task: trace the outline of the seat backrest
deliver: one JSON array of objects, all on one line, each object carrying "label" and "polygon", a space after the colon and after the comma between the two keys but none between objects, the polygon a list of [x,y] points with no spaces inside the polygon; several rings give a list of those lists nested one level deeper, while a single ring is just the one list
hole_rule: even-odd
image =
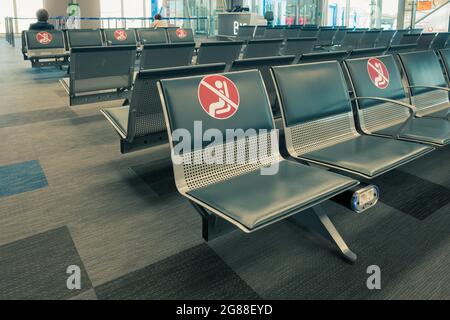
[{"label": "seat backrest", "polygon": [[334,38],[333,44],[335,45],[339,45],[342,44],[342,40],[343,41],[346,34],[346,33],[350,30],[345,27],[338,27],[335,35]]},{"label": "seat backrest", "polygon": [[103,46],[101,47],[75,47],[71,49],[70,70],[70,90],[75,93],[123,88],[130,89],[133,81],[134,66],[136,55],[136,46],[123,46],[107,47]]},{"label": "seat backrest", "polygon": [[349,49],[358,48],[360,40],[364,34],[364,31],[347,31],[341,45],[344,48]]},{"label": "seat backrest", "polygon": [[380,30],[368,30],[370,31],[365,31],[360,41],[359,48],[363,49],[374,48],[377,42],[378,37],[381,35],[382,31]]},{"label": "seat backrest", "polygon": [[385,47],[385,48],[389,46],[396,32],[395,30],[383,30],[379,36],[378,36],[376,44],[377,47]]},{"label": "seat backrest", "polygon": [[161,68],[173,67],[178,66],[186,66],[191,64],[195,43],[191,42],[192,43],[183,43],[161,44],[154,44],[144,45],[142,53],[140,60],[140,70],[148,69]]},{"label": "seat backrest", "polygon": [[226,64],[222,63],[197,66],[189,66],[165,68],[150,70],[142,70],[137,74],[133,89],[129,111],[129,116],[127,134],[127,140],[132,142],[135,137],[140,137],[166,130],[161,102],[157,87],[157,82],[161,79],[166,79],[206,74],[217,73],[221,73],[225,71]]},{"label": "seat backrest", "polygon": [[420,36],[420,34],[416,33],[411,33],[407,34],[403,34],[400,40],[400,44],[416,44]]},{"label": "seat backrest", "polygon": [[450,32],[440,32],[442,33],[438,33],[431,44],[431,48],[434,50],[439,50],[445,48],[445,46],[450,35]]},{"label": "seat backrest", "polygon": [[155,29],[153,28],[149,28],[147,29],[138,29],[137,32],[138,32],[141,44],[145,45],[146,44],[161,44],[166,43],[168,42],[166,33],[164,29],[159,28]]},{"label": "seat backrest", "polygon": [[166,30],[168,39],[170,43],[190,42],[194,42],[194,37],[192,29],[188,28],[167,28]]},{"label": "seat backrest", "polygon": [[415,44],[402,44],[400,45],[392,45],[388,48],[387,53],[388,54],[396,54],[400,53],[407,52],[415,51],[417,45]]},{"label": "seat backrest", "polygon": [[255,31],[254,36],[255,40],[257,38],[263,38],[265,33],[265,31],[267,27],[268,26],[263,25],[259,25],[257,27],[256,25],[256,29]]},{"label": "seat backrest", "polygon": [[433,40],[436,35],[436,33],[422,33],[417,41],[417,45],[416,49],[417,51],[428,50]]},{"label": "seat backrest", "polygon": [[[423,51],[399,54],[399,57],[404,71],[408,81],[409,86],[428,86],[447,87],[447,85],[439,59],[437,55],[434,51],[431,50],[427,51]],[[440,104],[445,103],[449,101],[449,96],[447,91],[419,87],[417,88],[410,88],[411,102],[419,109],[425,109]]]},{"label": "seat backrest", "polygon": [[312,52],[317,42],[317,38],[288,38],[286,41],[285,47],[283,49],[283,54],[286,55],[294,55],[298,58],[303,54]]},{"label": "seat backrest", "polygon": [[105,39],[108,44],[109,45],[113,46],[128,45],[132,45],[137,46],[136,34],[135,33],[132,29],[105,29],[103,30],[105,38]]},{"label": "seat backrest", "polygon": [[327,46],[332,44],[334,36],[337,30],[337,29],[325,27],[321,27],[319,30],[318,36],[318,45],[323,46]]},{"label": "seat backrest", "polygon": [[303,64],[304,63],[318,62],[331,61],[336,61],[341,62],[347,57],[348,53],[348,52],[343,50],[341,51],[323,52],[303,54],[300,58],[299,63]]},{"label": "seat backrest", "polygon": [[319,32],[319,29],[317,28],[302,28],[299,32],[298,37],[302,37],[300,38],[307,37],[317,37]]},{"label": "seat backrest", "polygon": [[[405,93],[401,77],[400,71],[396,62],[392,55],[386,55],[384,56],[354,59],[347,59],[345,62],[351,81],[353,87],[353,91],[356,97],[378,97],[396,100],[407,103],[409,102]],[[363,100],[357,100],[359,119],[362,130],[369,133],[390,127],[405,122],[409,115],[409,109],[387,102],[365,99]]]},{"label": "seat backrest", "polygon": [[260,40],[252,40],[248,41],[246,48],[244,52],[244,58],[251,58],[262,57],[275,56],[280,54],[281,46],[283,42],[283,39],[262,39]]},{"label": "seat backrest", "polygon": [[279,39],[283,38],[283,32],[284,28],[278,27],[267,27],[264,34],[264,39]]},{"label": "seat backrest", "polygon": [[352,109],[345,80],[339,63],[335,61],[278,67],[273,67],[272,71],[281,105],[286,140],[289,153],[296,156],[344,141],[358,136],[355,126]]},{"label": "seat backrest", "polygon": [[76,47],[103,46],[102,34],[100,29],[69,29],[67,31],[69,47],[71,48]]},{"label": "seat backrest", "polygon": [[356,49],[352,50],[349,55],[348,58],[352,58],[350,59],[357,58],[367,57],[378,56],[383,55],[386,50],[386,48],[384,47],[376,47],[376,48]]},{"label": "seat backrest", "polygon": [[65,45],[62,31],[53,30],[37,31],[32,30],[25,32],[26,37],[27,49],[28,51],[37,50],[65,49]]},{"label": "seat backrest", "polygon": [[238,40],[249,40],[253,39],[255,31],[256,26],[252,25],[246,25],[244,26],[239,26],[237,37]]},{"label": "seat backrest", "polygon": [[[249,172],[256,171],[280,158],[278,149],[270,147],[271,138],[267,145],[263,141],[275,127],[267,96],[261,76],[257,70],[244,71],[213,75],[161,80],[159,85],[159,89],[163,98],[163,105],[172,153],[175,179],[178,190],[183,194],[195,189],[204,187]],[[229,132],[237,129],[242,130],[247,133],[225,143],[216,139],[213,143],[202,140],[203,132],[214,130],[215,138],[219,133],[225,138]],[[173,133],[176,129],[178,133],[190,133],[189,137],[183,138],[183,145],[190,143],[191,149],[175,148],[176,144]],[[206,163],[208,155],[214,155],[228,160],[223,164],[210,164]],[[261,146],[268,146],[267,152],[261,152]],[[225,86],[228,94],[218,91]],[[239,154],[245,157],[239,161],[232,161],[239,158]],[[246,161],[251,158],[258,161]]]},{"label": "seat backrest", "polygon": [[26,38],[26,32],[28,31],[24,30],[21,33],[21,50],[24,55],[27,51]]},{"label": "seat backrest", "polygon": [[284,37],[288,39],[291,38],[298,38],[301,27],[299,26],[291,26],[284,29]]},{"label": "seat backrest", "polygon": [[439,52],[441,59],[443,63],[444,69],[445,67],[445,72],[448,83],[450,84],[450,49],[440,49]]},{"label": "seat backrest", "polygon": [[238,59],[244,41],[218,41],[216,42],[202,42],[199,49],[197,56],[197,64],[203,64],[223,62],[230,66],[234,60]]},{"label": "seat backrest", "polygon": [[292,55],[288,56],[279,56],[259,58],[253,58],[238,60],[234,61],[231,67],[230,71],[240,71],[245,70],[258,69],[260,72],[266,87],[273,113],[276,115],[280,114],[279,108],[276,102],[276,93],[274,85],[271,77],[270,70],[271,66],[289,65],[294,62],[295,56]]},{"label": "seat backrest", "polygon": [[397,30],[394,35],[391,42],[392,45],[399,45],[402,37],[403,37],[404,34],[409,34],[410,30],[408,29],[399,29],[401,30]]}]

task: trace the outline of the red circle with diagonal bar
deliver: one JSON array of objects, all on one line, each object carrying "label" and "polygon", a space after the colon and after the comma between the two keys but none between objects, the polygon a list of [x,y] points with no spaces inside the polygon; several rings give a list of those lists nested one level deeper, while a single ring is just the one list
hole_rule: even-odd
[{"label": "red circle with diagonal bar", "polygon": [[239,107],[240,99],[238,88],[236,86],[233,81],[222,75],[208,75],[202,79],[198,87],[198,99],[204,111],[214,118],[221,120],[228,119],[236,113]]},{"label": "red circle with diagonal bar", "polygon": [[380,60],[376,58],[370,58],[367,63],[367,68],[368,74],[372,82],[376,87],[380,89],[384,89],[388,87],[390,81],[389,72],[385,64]]},{"label": "red circle with diagonal bar", "polygon": [[119,41],[125,41],[127,38],[127,32],[124,30],[119,29],[114,32],[114,38]]},{"label": "red circle with diagonal bar", "polygon": [[43,31],[42,32],[38,32],[36,35],[36,40],[41,44],[46,45],[52,42],[53,38],[53,37],[49,32]]},{"label": "red circle with diagonal bar", "polygon": [[182,39],[187,37],[187,31],[185,29],[181,28],[178,29],[177,28],[175,32],[177,37]]}]

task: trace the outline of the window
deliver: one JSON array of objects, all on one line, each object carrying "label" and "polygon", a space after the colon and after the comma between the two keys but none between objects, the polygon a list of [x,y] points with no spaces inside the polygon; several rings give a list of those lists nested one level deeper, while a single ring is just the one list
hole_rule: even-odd
[{"label": "window", "polygon": [[0,3],[0,33],[5,33],[5,17],[11,17],[14,15],[13,8],[13,0],[1,0]]},{"label": "window", "polygon": [[[144,17],[144,1],[142,0],[127,0],[123,2],[124,6],[123,10],[124,14],[124,17],[131,18],[136,18],[136,17],[140,18]],[[145,22],[141,19],[127,19],[126,24],[127,28],[132,28],[143,27],[143,22]]]},{"label": "window", "polygon": [[[19,34],[22,30],[28,30],[30,23],[37,21],[36,20],[36,11],[43,8],[43,0],[16,0],[17,15],[20,19],[18,21],[18,30]],[[53,21],[48,21],[51,23]]]}]

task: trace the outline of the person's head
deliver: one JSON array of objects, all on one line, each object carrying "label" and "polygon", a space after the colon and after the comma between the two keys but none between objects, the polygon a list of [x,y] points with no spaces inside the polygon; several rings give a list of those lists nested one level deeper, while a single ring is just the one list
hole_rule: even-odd
[{"label": "person's head", "polygon": [[49,18],[49,14],[47,10],[43,9],[39,9],[36,13],[37,20],[40,22],[47,22],[47,21]]},{"label": "person's head", "polygon": [[162,18],[161,14],[157,14],[154,16],[154,20],[161,20]]}]

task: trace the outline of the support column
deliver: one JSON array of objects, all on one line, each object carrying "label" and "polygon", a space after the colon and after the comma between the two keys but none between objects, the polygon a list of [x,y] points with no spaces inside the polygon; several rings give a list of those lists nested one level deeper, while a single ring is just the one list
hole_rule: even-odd
[{"label": "support column", "polygon": [[406,6],[406,1],[404,0],[399,0],[398,3],[397,23],[396,29],[403,29],[404,27],[405,12]]}]

